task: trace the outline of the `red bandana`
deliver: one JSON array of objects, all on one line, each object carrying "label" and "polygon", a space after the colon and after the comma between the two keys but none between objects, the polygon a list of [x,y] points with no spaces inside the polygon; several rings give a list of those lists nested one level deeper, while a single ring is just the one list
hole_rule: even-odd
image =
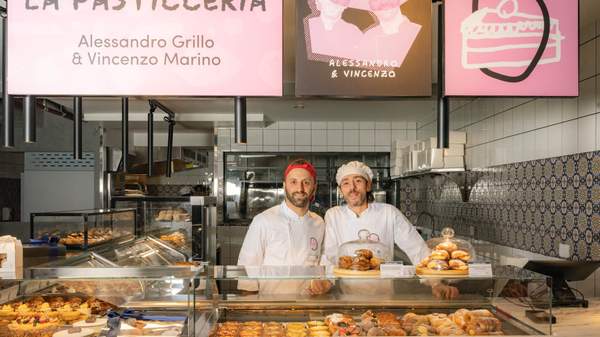
[{"label": "red bandana", "polygon": [[284,180],[285,180],[287,176],[293,169],[297,169],[298,168],[307,170],[316,182],[316,171],[314,167],[309,163],[305,163],[307,164],[303,164],[289,165],[286,169],[284,173]]}]

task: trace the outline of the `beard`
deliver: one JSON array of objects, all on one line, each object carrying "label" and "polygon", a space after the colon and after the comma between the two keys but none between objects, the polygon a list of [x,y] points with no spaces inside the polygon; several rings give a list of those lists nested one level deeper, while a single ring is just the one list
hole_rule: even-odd
[{"label": "beard", "polygon": [[309,203],[310,199],[308,194],[304,192],[299,192],[289,193],[286,189],[285,191],[286,199],[296,207],[301,208],[307,207]]},{"label": "beard", "polygon": [[346,201],[349,206],[353,207],[357,207],[361,206],[365,204],[367,198],[366,193],[362,193],[354,191],[352,191],[348,193],[348,197],[344,196]]}]

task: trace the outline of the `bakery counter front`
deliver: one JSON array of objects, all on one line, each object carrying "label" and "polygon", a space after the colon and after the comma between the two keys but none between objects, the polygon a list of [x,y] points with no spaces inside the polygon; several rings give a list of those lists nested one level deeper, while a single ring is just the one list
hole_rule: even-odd
[{"label": "bakery counter front", "polygon": [[516,268],[504,266],[494,266],[491,276],[426,277],[407,274],[403,275],[385,268],[378,273],[348,276],[334,273],[333,269],[321,267],[266,267],[217,266],[211,271],[219,292],[212,294],[214,308],[204,313],[207,323],[199,334],[203,336],[229,337],[317,337],[360,336],[445,336],[464,335],[479,336],[498,335],[521,336],[539,336],[551,334],[551,324],[532,320],[525,312],[537,308],[550,311],[550,299],[545,276]]},{"label": "bakery counter front", "polygon": [[56,337],[135,336],[196,336],[197,321],[194,309],[194,287],[197,273],[188,267],[128,268],[113,268],[63,267],[26,269],[22,278],[16,279],[0,279],[0,336]]}]

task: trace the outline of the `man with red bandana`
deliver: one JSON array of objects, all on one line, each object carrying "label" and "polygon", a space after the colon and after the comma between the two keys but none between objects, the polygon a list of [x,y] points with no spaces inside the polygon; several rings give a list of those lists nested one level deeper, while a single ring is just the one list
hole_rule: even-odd
[{"label": "man with red bandana", "polygon": [[[238,259],[238,265],[246,266],[247,271],[257,266],[313,266],[319,264],[325,228],[323,219],[315,213],[309,211],[309,206],[316,193],[316,171],[310,163],[304,160],[295,160],[285,169],[283,180],[285,199],[281,204],[268,209],[254,217],[246,235]],[[249,291],[259,291],[263,293],[295,293],[302,292],[306,286],[302,282],[286,281],[263,281],[258,283],[251,281],[239,281],[238,289]]]}]

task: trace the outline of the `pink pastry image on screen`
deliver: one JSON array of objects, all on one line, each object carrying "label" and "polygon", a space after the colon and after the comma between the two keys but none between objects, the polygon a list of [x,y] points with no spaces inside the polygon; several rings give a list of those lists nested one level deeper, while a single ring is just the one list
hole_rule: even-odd
[{"label": "pink pastry image on screen", "polygon": [[[400,67],[404,61],[422,27],[412,21],[402,13],[401,5],[409,0],[307,0],[312,13],[304,19],[307,51],[309,59],[327,62],[332,58],[337,58],[364,61],[379,61],[394,67]],[[342,19],[342,14],[348,7],[368,11],[377,19],[377,24],[363,33],[357,26]]]},{"label": "pink pastry image on screen", "polygon": [[[515,0],[502,0],[495,9],[484,7],[474,12],[461,23],[462,42],[462,64],[465,69],[472,69],[502,67],[526,67],[530,65],[544,37],[544,17],[540,15],[521,12],[519,6],[519,2]],[[560,62],[562,41],[564,37],[561,33],[558,19],[548,18],[550,28],[546,47],[538,63],[539,65]]]}]

